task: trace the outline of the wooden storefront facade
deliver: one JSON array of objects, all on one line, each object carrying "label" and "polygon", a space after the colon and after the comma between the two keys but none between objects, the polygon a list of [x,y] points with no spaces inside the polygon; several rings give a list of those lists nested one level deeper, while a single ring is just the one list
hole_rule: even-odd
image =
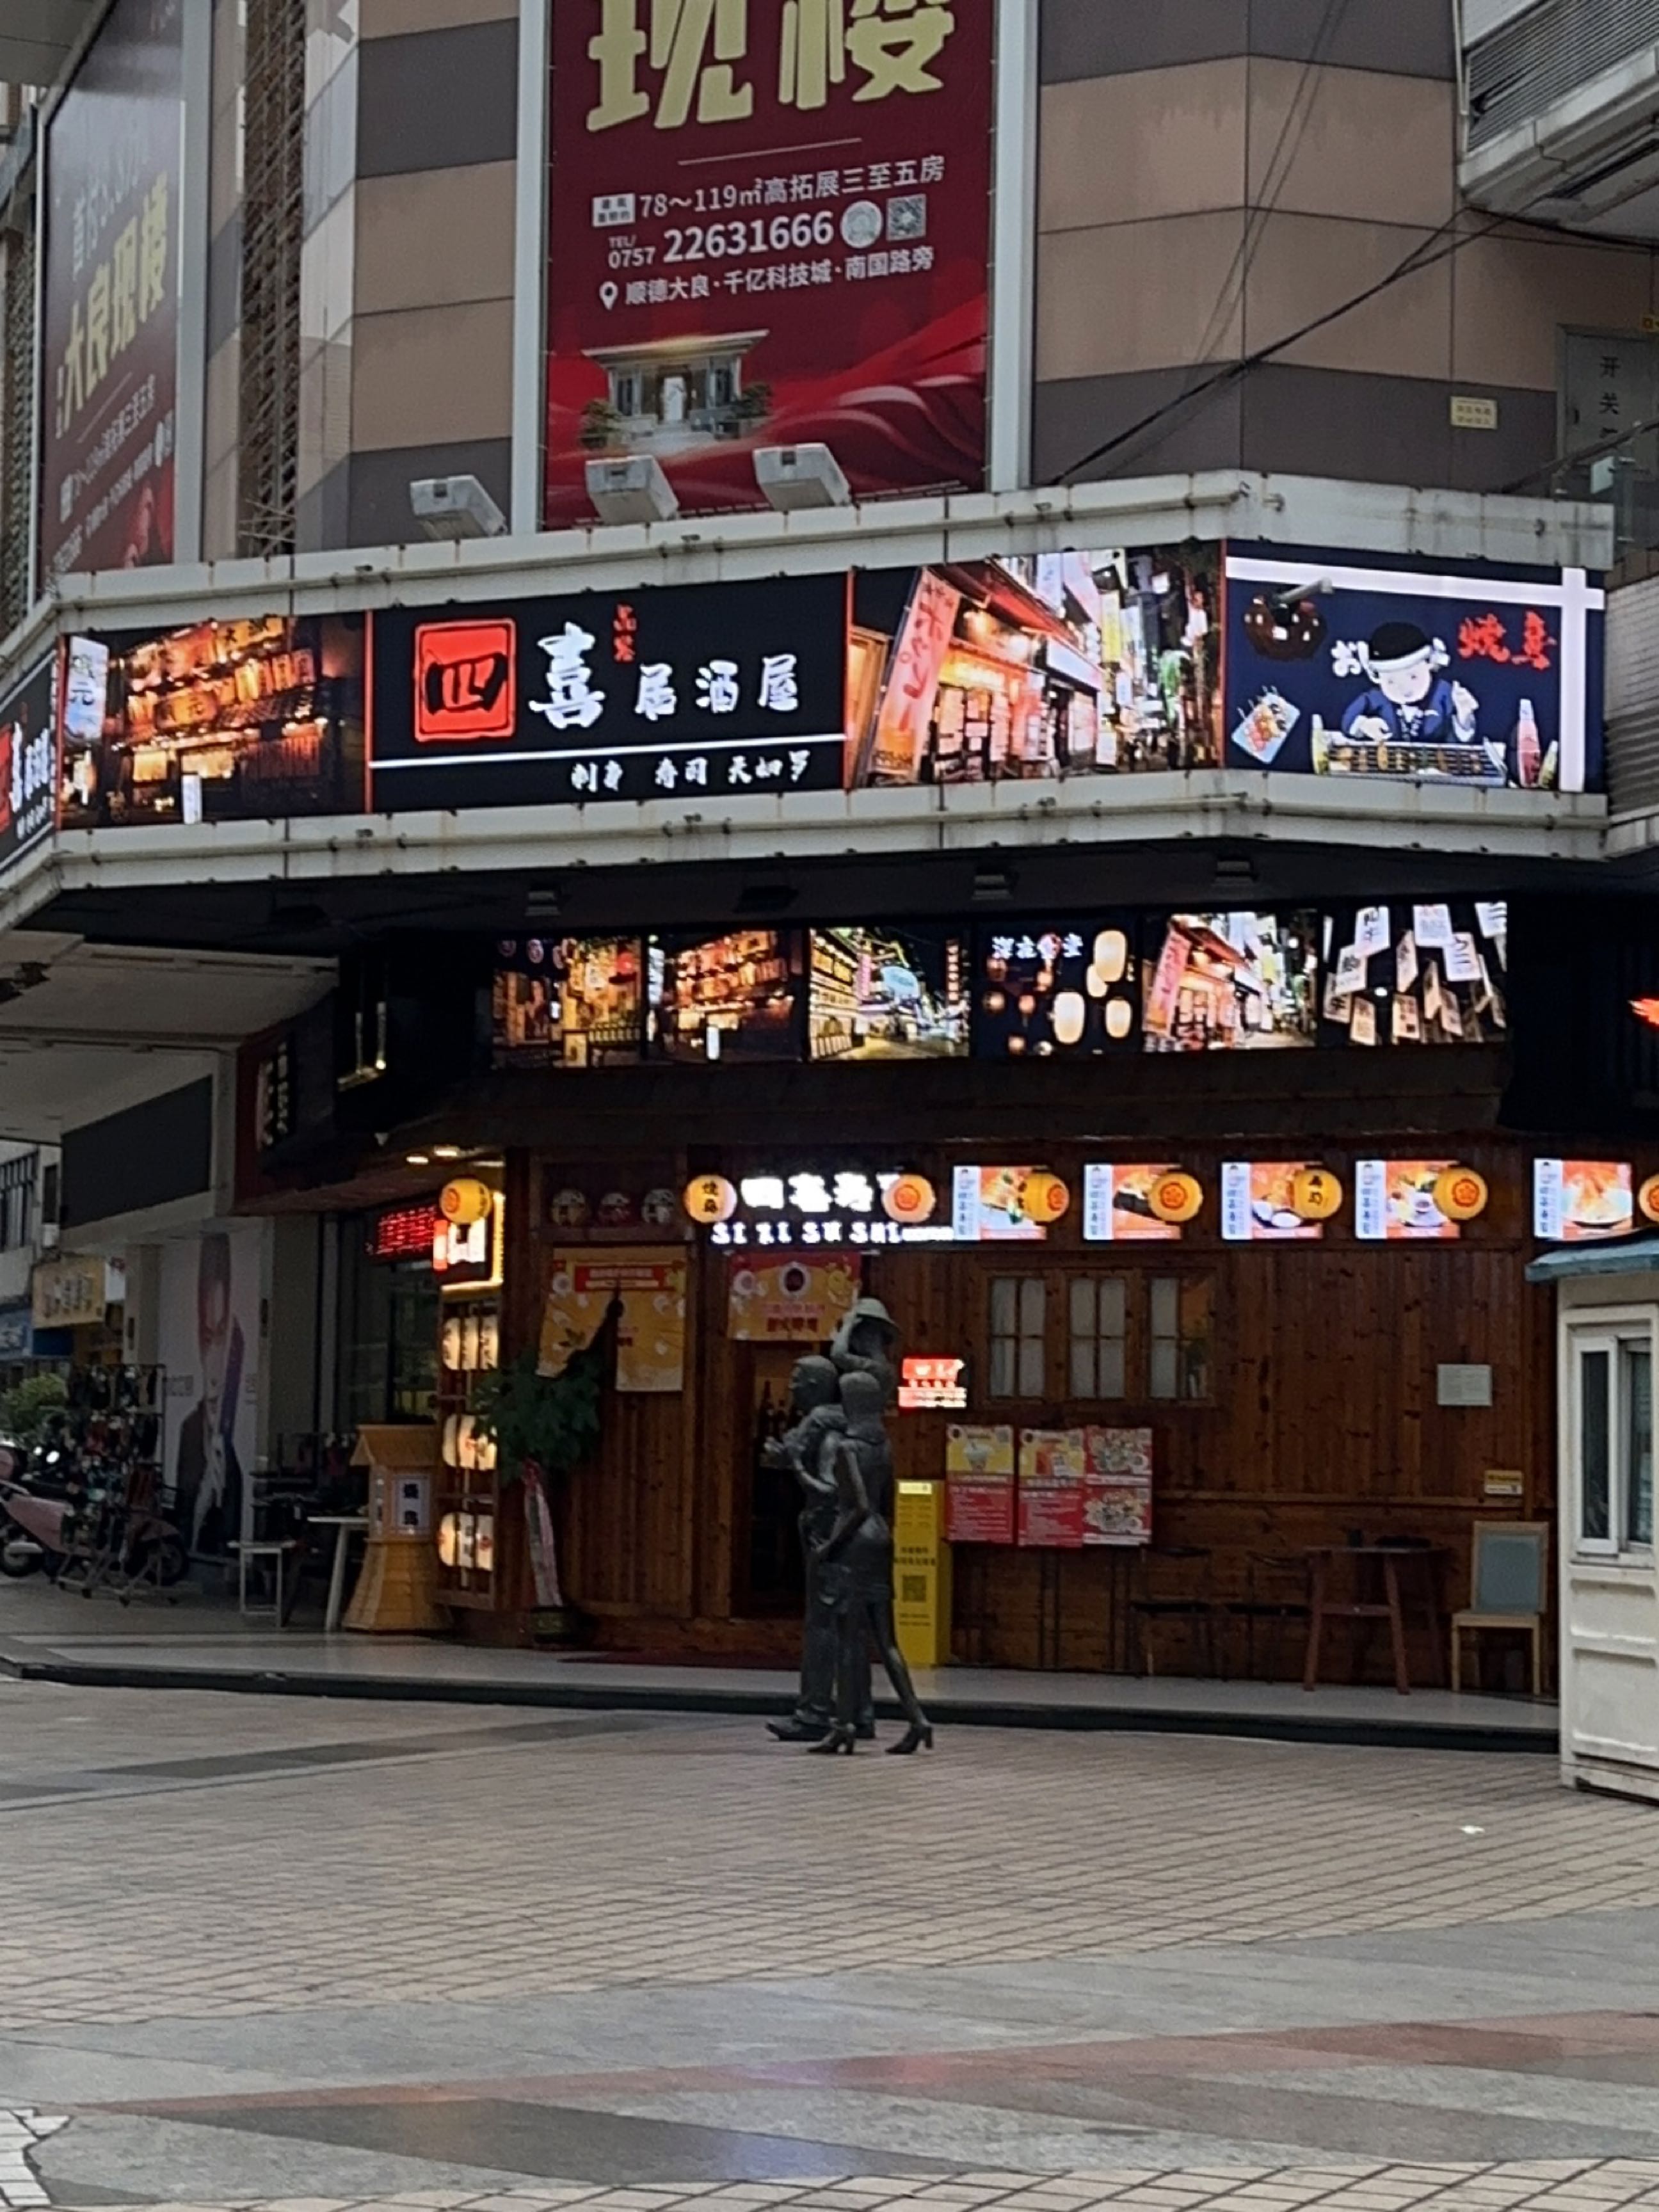
[{"label": "wooden storefront facade", "polygon": [[[1066,1182],[1074,1202],[1042,1243],[878,1244],[859,1249],[862,1291],[887,1304],[907,1351],[965,1360],[971,1420],[1047,1429],[1092,1423],[1152,1431],[1155,1548],[1200,1553],[1176,1572],[1212,1606],[1213,1648],[1174,1620],[1155,1636],[1159,1671],[1295,1674],[1301,1636],[1259,1638],[1246,1607],[1311,1545],[1401,1540],[1437,1547],[1442,1613],[1465,1601],[1472,1529],[1480,1516],[1549,1518],[1553,1511],[1553,1368],[1548,1295],[1529,1286],[1533,1160],[1551,1144],[1500,1128],[1505,1054],[1478,1048],[1328,1055],[1273,1052],[1057,1066],[703,1069],[489,1079],[447,1127],[502,1151],[508,1200],[503,1357],[536,1343],[546,1289],[562,1253],[607,1242],[594,1216],[605,1191],[682,1190],[690,1175],[916,1171],[947,1192],[957,1163],[1041,1164]],[[570,1480],[560,1508],[564,1579],[599,1645],[638,1652],[787,1657],[799,1642],[792,1498],[758,1463],[802,1345],[735,1342],[726,1328],[732,1274],[746,1257],[680,1223],[688,1264],[684,1390],[645,1396],[607,1391],[600,1451]],[[957,1547],[953,1646],[962,1662],[1115,1670],[1139,1662],[1127,1608],[1150,1565],[1126,1551]],[[1455,1161],[1486,1178],[1490,1204],[1453,1242],[1361,1242],[1355,1234],[1355,1164],[1369,1158]],[[1293,1160],[1322,1164],[1341,1181],[1345,1202],[1316,1240],[1231,1243],[1221,1237],[1218,1197],[1224,1162]],[[1151,1161],[1182,1167],[1203,1186],[1204,1209],[1176,1241],[1085,1243],[1079,1197],[1088,1163]],[[529,1636],[532,1594],[513,1512],[502,1510],[494,1607],[468,1617],[469,1632],[516,1641]],[[895,1416],[899,1474],[942,1475],[947,1414]],[[1441,1403],[1446,1368],[1490,1370],[1491,1404]],[[1431,1680],[1440,1632],[1416,1631],[1413,1675]],[[1094,1330],[1096,1389],[1079,1391],[1079,1338]],[[586,1224],[569,1225],[570,1192],[589,1201]],[[997,1346],[1012,1313],[1024,1345]],[[1386,1679],[1385,1637],[1368,1668]]]}]

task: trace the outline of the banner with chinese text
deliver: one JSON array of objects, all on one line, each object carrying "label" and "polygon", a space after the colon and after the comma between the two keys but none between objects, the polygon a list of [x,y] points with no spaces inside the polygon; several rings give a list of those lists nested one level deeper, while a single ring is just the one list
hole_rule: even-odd
[{"label": "banner with chinese text", "polygon": [[554,10],[545,520],[551,527],[591,520],[584,465],[598,454],[654,454],[688,512],[757,507],[757,447],[827,442],[858,495],[981,485],[983,480],[994,0],[562,0]]},{"label": "banner with chinese text", "polygon": [[686,1265],[683,1252],[649,1250],[621,1254],[602,1250],[562,1251],[554,1257],[541,1328],[538,1371],[544,1376],[562,1376],[573,1356],[592,1342],[606,1319],[613,1298],[623,1304],[617,1339],[616,1389],[623,1394],[672,1394],[684,1388]]},{"label": "banner with chinese text", "polygon": [[161,564],[174,559],[173,455],[180,259],[179,208],[184,118],[182,0],[118,0],[47,125],[42,323],[39,581],[44,588],[65,574]]},{"label": "banner with chinese text", "polygon": [[1606,592],[1589,572],[1471,562],[1449,574],[1410,557],[1230,544],[1226,556],[1225,766],[1330,776],[1379,777],[1569,793],[1599,791],[1603,781],[1602,681]]},{"label": "banner with chinese text", "polygon": [[56,748],[54,715],[58,660],[55,652],[34,668],[0,701],[0,873],[51,831],[56,817]]},{"label": "banner with chinese text", "polygon": [[846,577],[838,574],[706,586],[666,586],[456,609],[390,609],[373,616],[372,808],[377,811],[611,800],[677,800],[694,805],[709,798],[841,788],[845,762]]}]

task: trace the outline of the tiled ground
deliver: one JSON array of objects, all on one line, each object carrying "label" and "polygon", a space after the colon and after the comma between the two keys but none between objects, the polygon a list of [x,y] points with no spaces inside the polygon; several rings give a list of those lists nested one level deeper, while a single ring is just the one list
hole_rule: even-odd
[{"label": "tiled ground", "polygon": [[1087,2212],[1098,2204],[1358,2212],[1595,2212],[1659,2202],[1659,1820],[1650,1808],[1562,1792],[1547,1759],[1163,1738],[945,1729],[932,1757],[825,1761],[773,1745],[755,1722],[58,1689],[0,1680],[0,1861],[15,1876],[0,1917],[0,2206],[46,2201],[23,2172],[24,2108],[69,2120],[34,2148],[50,2201],[66,2205],[566,2207],[610,2212]]},{"label": "tiled ground", "polygon": [[[573,2187],[477,2195],[440,2190],[410,2191],[383,2198],[288,2198],[240,2200],[234,2212],[1097,2212],[1105,2206],[1132,2207],[1140,2212],[1614,2212],[1659,2206],[1659,2160],[1524,2161],[1484,2166],[1343,2165],[1161,2171],[1124,2168],[1038,2176],[974,2172],[915,2191],[880,2178],[848,2178],[831,2188],[801,2190],[775,2185],[598,2191]],[[178,2204],[161,2212],[223,2212],[223,2209]]]},{"label": "tiled ground", "polygon": [[[26,1819],[32,1844],[31,1921],[0,1917],[0,2026],[243,2013],[371,2001],[393,1985],[404,2003],[793,1975],[833,1961],[842,1969],[1012,1961],[1546,1916],[1573,1907],[1659,1905],[1659,1827],[1644,1809],[1563,1793],[1546,1761],[1431,1753],[1334,1751],[1207,1739],[947,1733],[932,1757],[828,1761],[773,1745],[754,1722],[506,1717],[483,1709],[312,1705],[190,1695],[74,1692],[0,1684],[0,1818]],[[142,1896],[143,1910],[118,1916],[85,1911],[89,1894]],[[251,1755],[240,1772],[177,1769],[233,1753]],[[58,1931],[43,1959],[33,1915]]]}]

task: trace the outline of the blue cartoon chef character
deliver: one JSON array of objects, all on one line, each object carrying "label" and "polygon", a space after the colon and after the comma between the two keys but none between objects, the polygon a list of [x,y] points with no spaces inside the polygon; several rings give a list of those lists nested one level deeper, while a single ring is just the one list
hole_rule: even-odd
[{"label": "blue cartoon chef character", "polygon": [[1473,743],[1476,738],[1479,702],[1471,691],[1443,674],[1450,659],[1445,645],[1408,621],[1383,623],[1352,656],[1359,666],[1343,672],[1365,672],[1370,686],[1352,702],[1342,719],[1345,735],[1361,742]]}]

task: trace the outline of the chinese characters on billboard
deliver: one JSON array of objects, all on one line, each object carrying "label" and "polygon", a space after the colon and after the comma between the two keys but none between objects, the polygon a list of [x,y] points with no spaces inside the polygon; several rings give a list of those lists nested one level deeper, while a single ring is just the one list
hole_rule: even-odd
[{"label": "chinese characters on billboard", "polygon": [[56,806],[56,752],[54,713],[58,661],[55,654],[42,662],[0,701],[0,873],[53,829]]},{"label": "chinese characters on billboard", "polygon": [[1011,556],[917,571],[861,571],[854,579],[848,696],[852,781],[874,785],[970,782],[1219,766],[1221,752],[1221,650],[1216,547]]},{"label": "chinese characters on billboard", "polygon": [[1601,681],[1605,594],[1583,570],[1527,569],[1482,565],[1448,575],[1373,556],[1230,545],[1227,553],[1227,765],[1291,773],[1454,781],[1479,786],[1579,793],[1601,787]]},{"label": "chinese characters on billboard", "polygon": [[272,617],[199,623],[158,636],[143,633],[69,640],[62,722],[62,819],[75,827],[312,816],[359,809],[362,800],[362,617]]},{"label": "chinese characters on billboard", "polygon": [[43,588],[65,574],[160,564],[175,558],[173,467],[180,252],[179,210],[183,131],[183,0],[118,0],[46,128],[39,572]]},{"label": "chinese characters on billboard", "polygon": [[687,512],[760,507],[753,461],[758,447],[827,442],[858,495],[977,486],[983,481],[994,0],[575,0],[554,8],[545,514],[550,527],[591,520],[584,465],[598,454],[652,454],[662,464]]},{"label": "chinese characters on billboard", "polygon": [[666,587],[515,602],[496,610],[392,610],[375,616],[371,787],[374,811],[614,800],[674,800],[694,805],[713,796],[775,796],[796,789],[839,789],[843,782],[846,577],[834,574],[708,587]]},{"label": "chinese characters on billboard", "polygon": [[671,1060],[793,1060],[801,1057],[802,949],[799,931],[757,929],[711,937],[680,934],[652,937],[647,945],[647,1039],[653,1056]]}]

